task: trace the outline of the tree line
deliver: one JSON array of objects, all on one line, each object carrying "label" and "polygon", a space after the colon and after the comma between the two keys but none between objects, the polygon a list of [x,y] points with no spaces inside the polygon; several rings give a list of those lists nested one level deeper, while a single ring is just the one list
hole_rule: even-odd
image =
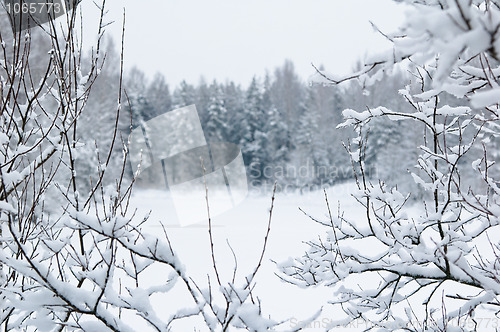
[{"label": "tree line", "polygon": [[[260,77],[255,75],[247,87],[229,80],[221,83],[214,80],[208,83],[202,76],[196,85],[183,81],[178,86],[170,87],[167,77],[160,73],[150,78],[137,66],[125,73],[124,84],[127,97],[120,120],[120,127],[124,141],[132,128],[138,125],[139,121],[147,121],[166,112],[195,103],[208,142],[229,142],[237,144],[242,151],[250,186],[256,188],[267,186],[277,181],[280,189],[314,190],[353,178],[352,165],[346,147],[352,134],[348,131],[336,128],[343,120],[342,111],[347,108],[359,109],[387,104],[404,112],[411,111],[404,97],[398,94],[397,86],[408,77],[406,70],[395,70],[390,74],[386,74],[376,85],[364,87],[357,82],[350,82],[340,86],[316,84],[310,84],[296,73],[293,62],[287,60],[280,66]],[[368,176],[380,176],[389,182],[404,178],[410,181],[401,181],[411,186],[411,181],[407,171],[413,164],[415,147],[423,142],[420,128],[416,125],[375,119],[369,137],[370,142],[366,160]],[[89,170],[95,167],[95,146],[89,139],[103,146],[109,145],[109,132],[114,124],[112,109],[114,101],[105,91],[111,91],[119,68],[105,65],[89,100],[88,111],[83,120],[92,135],[82,136],[82,140],[87,140],[88,154],[81,154],[81,162],[89,164]],[[115,46],[108,40],[107,61],[115,64]],[[115,161],[120,162],[119,150]],[[387,160],[391,166],[385,167]]]}]

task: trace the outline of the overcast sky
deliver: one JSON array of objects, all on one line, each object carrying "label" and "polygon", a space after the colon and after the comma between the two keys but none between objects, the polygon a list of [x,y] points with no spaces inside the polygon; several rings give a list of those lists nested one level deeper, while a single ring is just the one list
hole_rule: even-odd
[{"label": "overcast sky", "polygon": [[[342,74],[350,71],[354,62],[367,53],[387,48],[389,44],[371,28],[369,20],[374,21],[383,31],[391,32],[402,21],[404,9],[390,0],[189,0],[110,0],[106,2],[109,10],[107,20],[116,22],[107,30],[118,42],[120,37],[123,8],[126,8],[126,68],[136,65],[151,77],[155,72],[163,72],[169,84],[176,85],[184,79],[191,83],[197,83],[201,75],[208,81],[215,79],[219,81],[233,80],[246,86],[254,75],[263,76],[267,70],[271,71],[289,58],[293,61],[300,76],[305,79],[314,72],[310,64],[323,65],[331,72]],[[87,27],[94,25],[91,20],[97,13],[91,0],[83,0],[82,8],[87,21]],[[93,30],[86,28],[86,39],[92,40]]]}]

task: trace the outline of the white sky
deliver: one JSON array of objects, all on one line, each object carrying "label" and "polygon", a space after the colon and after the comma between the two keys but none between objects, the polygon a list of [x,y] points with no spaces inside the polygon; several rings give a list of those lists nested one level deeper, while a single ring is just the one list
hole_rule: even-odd
[{"label": "white sky", "polygon": [[[384,38],[373,31],[369,21],[373,20],[383,31],[392,32],[403,19],[403,8],[388,0],[143,0],[107,0],[109,12],[106,19],[116,21],[107,31],[119,42],[123,9],[126,9],[125,65],[127,69],[135,65],[145,71],[150,78],[156,72],[162,72],[171,86],[185,79],[190,83],[197,83],[202,75],[208,82],[215,78],[219,81],[233,80],[246,86],[254,75],[264,76],[266,69],[271,71],[289,58],[293,61],[300,76],[305,79],[313,72],[311,62],[317,65],[323,64],[329,72],[341,74],[350,72],[354,62],[364,56],[368,50],[375,51],[387,48],[389,44]],[[90,19],[98,15],[92,0],[83,0],[82,9],[87,21],[85,30],[87,41],[93,41],[93,30],[89,27],[97,25]]]}]

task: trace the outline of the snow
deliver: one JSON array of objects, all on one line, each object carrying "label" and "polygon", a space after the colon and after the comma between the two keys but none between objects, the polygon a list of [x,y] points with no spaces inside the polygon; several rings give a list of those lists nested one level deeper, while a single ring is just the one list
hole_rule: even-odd
[{"label": "snow", "polygon": [[8,142],[9,142],[10,139],[9,138],[5,133],[1,132],[0,133],[0,144],[2,145]]},{"label": "snow", "polygon": [[481,91],[471,96],[471,103],[474,107],[479,108],[496,104],[500,102],[500,89],[492,89],[485,91]]},{"label": "snow", "polygon": [[345,121],[337,126],[337,129],[347,127],[356,123],[365,121],[373,117],[380,116],[390,111],[384,107],[378,107],[376,108],[367,110],[362,112],[358,112],[354,110],[350,109],[346,109],[341,113],[345,119]]},{"label": "snow", "polygon": [[319,70],[310,76],[308,80],[309,82],[317,84],[330,85],[334,82],[336,82],[342,79],[339,75],[335,75],[325,70]]},{"label": "snow", "polygon": [[6,211],[10,213],[17,213],[17,210],[10,204],[4,201],[0,201],[0,211]]},{"label": "snow", "polygon": [[446,105],[437,109],[436,114],[440,115],[449,116],[461,116],[469,114],[471,110],[470,109],[469,107],[462,106],[458,107],[454,107],[447,105]]},{"label": "snow", "polygon": [[[326,309],[321,315],[317,312],[333,297],[333,290],[324,286],[304,289],[281,281],[275,274],[277,267],[270,259],[280,263],[302,255],[307,247],[302,242],[324,234],[326,228],[312,221],[300,211],[299,207],[324,221],[327,215],[323,191],[318,191],[302,195],[298,193],[279,193],[276,197],[267,251],[261,269],[257,272],[255,294],[261,299],[264,312],[272,313],[272,319],[276,321],[290,320],[281,325],[281,330],[291,330],[300,322],[317,322],[323,319],[329,321],[334,315]],[[267,226],[271,201],[271,193],[252,192],[243,203],[231,210],[212,219],[216,259],[222,279],[230,281],[233,272],[234,260],[226,239],[234,250],[238,260],[237,284],[245,276],[251,274],[259,258]],[[164,221],[166,230],[176,255],[185,266],[186,273],[194,278],[201,288],[206,287],[207,273],[212,270],[207,221],[182,228],[177,222],[170,195],[164,191],[145,190],[134,192],[131,203],[137,210],[136,216],[143,216],[151,211],[151,217],[144,227],[144,231],[161,237],[163,231],[159,221]],[[177,283],[169,297],[175,295],[180,301],[156,302],[153,309],[159,317],[172,317],[183,307],[193,308],[192,301],[180,299],[186,297],[181,284]],[[355,185],[350,183],[329,188],[327,192],[331,204],[336,206],[338,201],[342,201],[343,207],[353,211],[357,211],[357,203],[350,195],[355,191]],[[205,325],[194,318],[176,321],[173,326],[173,331],[188,331]],[[269,321],[257,319],[253,307],[241,307],[238,314],[254,322],[256,328],[267,326]],[[164,273],[149,273],[151,288],[164,283]],[[143,328],[138,317],[130,317],[131,325]]]},{"label": "snow", "polygon": [[[312,287],[302,287],[283,282],[274,274],[280,269],[294,264],[292,258],[301,257],[307,248],[303,241],[318,239],[318,235],[324,238],[326,232],[330,242],[334,237],[332,231],[312,221],[300,211],[299,206],[307,213],[322,221],[329,220],[322,190],[302,195],[298,193],[278,193],[275,202],[268,246],[261,269],[257,272],[256,285],[253,295],[261,300],[263,312],[271,314],[272,321],[258,317],[255,307],[246,305],[238,308],[236,314],[257,330],[263,330],[275,321],[283,322],[276,330],[287,331],[302,326],[311,331],[322,330],[342,317],[327,303],[334,299],[340,288],[319,285]],[[228,291],[227,282],[231,281],[235,264],[229,244],[237,257],[236,285],[251,274],[259,258],[267,226],[271,196],[270,192],[252,192],[240,205],[212,219],[215,257],[222,281],[221,291]],[[192,277],[208,299],[207,274],[212,279],[212,288],[216,287],[213,272],[207,221],[184,227],[178,224],[170,195],[166,192],[153,190],[143,190],[134,192],[131,203],[139,217],[150,213],[150,220],[143,225],[143,231],[161,237],[163,229],[159,222],[163,221],[177,259],[184,264],[184,273]],[[147,281],[148,288],[133,294],[146,298],[153,293],[170,291],[167,297],[177,301],[166,301],[160,296],[153,295],[151,302],[141,302],[145,309],[151,304],[150,311],[154,317],[177,317],[184,313],[193,314],[193,317],[174,321],[171,328],[175,331],[206,330],[206,322],[198,315],[199,307],[186,294],[182,282],[164,282],[175,278],[154,267],[141,278]],[[345,183],[327,189],[330,205],[335,209],[338,204],[349,214],[349,219],[364,220],[364,212],[352,196],[357,190],[355,183]],[[431,251],[442,246],[447,240],[441,241],[439,234],[428,228],[422,236],[423,241],[417,250],[410,251],[400,246],[393,249],[403,257],[411,257],[417,261],[432,261],[435,254]],[[378,252],[386,250],[374,239],[370,241],[355,240],[343,243],[342,251],[345,256],[360,253],[365,257],[376,257]],[[350,270],[336,270],[337,275],[347,277],[345,287],[365,286],[376,280],[368,275],[361,279],[348,277],[349,272],[356,272],[353,264]],[[457,216],[452,213],[418,216],[421,210],[417,207],[408,207],[404,215],[414,218],[452,220]],[[423,271],[423,266],[397,265],[391,268],[402,273],[431,273],[438,277],[443,273],[437,269]],[[139,317],[130,315],[123,319],[135,330],[150,331]],[[234,301],[247,296],[248,292],[242,288],[235,287],[232,296]],[[404,200],[404,196],[379,192],[380,199]],[[349,326],[351,331],[361,331],[367,323],[358,322]],[[410,233],[411,224],[401,223],[397,232]],[[464,279],[468,279],[466,272],[457,271]],[[450,252],[450,257],[460,258],[457,252]],[[422,185],[433,187],[420,179]],[[305,282],[313,284],[313,280],[307,280],[307,274]],[[400,241],[410,241],[407,237]],[[372,267],[377,268],[377,262]],[[344,231],[346,225],[341,226]]]}]

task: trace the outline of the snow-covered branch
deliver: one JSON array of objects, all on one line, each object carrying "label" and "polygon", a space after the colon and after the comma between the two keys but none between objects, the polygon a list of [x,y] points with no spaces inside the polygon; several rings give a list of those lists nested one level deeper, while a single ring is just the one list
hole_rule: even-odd
[{"label": "snow-covered branch", "polygon": [[[369,58],[364,69],[348,78],[360,80],[363,87],[372,84],[382,77],[381,73],[406,59],[415,79],[398,92],[411,107],[413,111],[405,112],[381,106],[359,112],[349,109],[343,112],[345,121],[339,128],[353,127],[357,137],[345,144],[359,190],[353,195],[363,213],[339,212],[336,217],[331,215],[329,202],[326,198],[330,222],[316,217],[311,218],[328,228],[326,237],[308,242],[309,249],[303,256],[278,264],[281,279],[303,287],[319,284],[330,285],[336,291],[331,303],[346,314],[335,322],[342,325],[358,319],[364,320],[371,329],[392,330],[397,326],[411,331],[444,330],[458,321],[458,328],[467,329],[466,321],[478,316],[496,318],[500,297],[500,284],[498,258],[498,237],[500,218],[499,174],[495,163],[498,159],[499,117],[499,97],[498,32],[500,25],[500,8],[491,1],[403,1],[412,8],[402,28],[388,37],[394,44],[393,53]],[[411,121],[422,130],[421,144],[415,154],[415,164],[408,171],[424,193],[420,199],[410,198],[416,193],[406,192],[366,173],[367,151],[371,145],[370,131],[377,118],[385,118],[398,124]],[[343,78],[331,77],[317,70],[321,83],[341,83]],[[445,103],[449,95],[460,99],[459,106]],[[398,152],[394,151],[392,158],[398,159]]]}]

